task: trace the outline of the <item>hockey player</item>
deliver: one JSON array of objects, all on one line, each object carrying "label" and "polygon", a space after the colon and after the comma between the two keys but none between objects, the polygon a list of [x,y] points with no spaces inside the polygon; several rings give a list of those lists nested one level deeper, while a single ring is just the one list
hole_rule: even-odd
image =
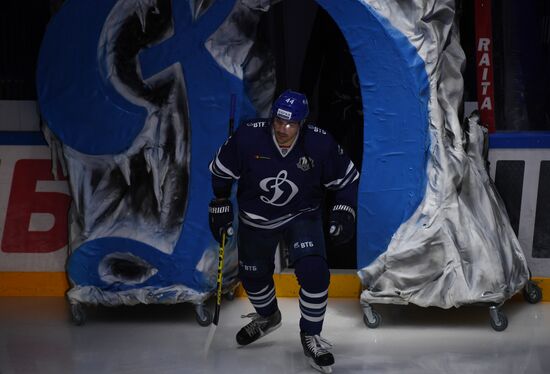
[{"label": "hockey player", "polygon": [[329,350],[331,344],[320,336],[327,304],[330,273],[327,263],[320,207],[323,201],[325,189],[335,190],[335,204],[330,210],[329,223],[330,237],[337,244],[349,241],[355,233],[355,211],[359,173],[340,147],[324,130],[304,123],[309,111],[306,95],[288,90],[276,99],[272,107],[271,118],[253,120],[242,123],[233,135],[220,148],[209,167],[212,174],[212,184],[215,197],[209,205],[209,224],[214,237],[220,242],[223,233],[232,234],[233,208],[229,199],[233,181],[238,180],[237,198],[239,213],[238,234],[239,278],[256,312],[248,315],[253,320],[238,332],[236,338],[239,345],[247,345],[281,326],[281,314],[278,308],[273,279],[275,251],[279,242],[283,240],[289,249],[289,259],[294,268],[300,286],[299,299],[301,313],[300,336],[304,351],[314,368],[329,373],[335,360]]}]

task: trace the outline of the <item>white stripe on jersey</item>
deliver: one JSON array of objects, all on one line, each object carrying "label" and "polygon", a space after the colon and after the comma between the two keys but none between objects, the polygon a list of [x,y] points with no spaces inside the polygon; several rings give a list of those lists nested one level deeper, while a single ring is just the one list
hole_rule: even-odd
[{"label": "white stripe on jersey", "polygon": [[268,219],[259,215],[254,214],[249,212],[247,212],[243,210],[242,212],[248,216],[249,218],[260,221],[268,221]]},{"label": "white stripe on jersey", "polygon": [[323,185],[327,188],[334,189],[339,189],[345,187],[349,182],[350,184],[349,178],[354,175],[357,174],[353,181],[358,177],[358,172],[354,169],[354,165],[352,161],[349,162],[349,163],[346,171],[344,177],[332,181],[325,184]]},{"label": "white stripe on jersey", "polygon": [[[316,210],[320,207],[317,207],[305,209],[293,214],[288,214],[282,217],[277,218],[266,222],[259,222],[248,219],[245,215],[241,213],[240,216],[241,221],[249,226],[264,229],[272,229],[277,228],[289,222],[300,215],[307,212],[311,212]],[[243,213],[250,214],[245,212]]]},{"label": "white stripe on jersey", "polygon": [[[237,180],[241,177],[236,175],[229,169],[222,164],[218,157],[219,153],[219,150],[218,153],[215,158],[211,163],[209,167],[210,171],[217,176],[221,178],[228,179],[232,178]],[[222,174],[219,173],[224,173]]]},{"label": "white stripe on jersey", "polygon": [[214,159],[209,165],[209,169],[211,173],[217,177],[224,179],[233,179],[232,177],[220,174],[220,173],[216,168],[214,164]]}]

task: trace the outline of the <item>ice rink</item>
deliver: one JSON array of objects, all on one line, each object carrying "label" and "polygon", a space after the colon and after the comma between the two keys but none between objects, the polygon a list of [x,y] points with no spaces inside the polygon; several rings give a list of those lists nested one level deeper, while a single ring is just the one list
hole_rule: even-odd
[{"label": "ice rink", "polygon": [[[204,356],[203,349],[210,327],[200,327],[196,321],[192,304],[138,306],[113,308],[87,308],[87,323],[76,327],[70,320],[70,314],[64,298],[0,297],[0,374],[60,373],[152,373],[156,374],[175,373],[315,373],[303,355],[298,332],[298,300],[294,298],[278,298],[283,318],[282,327],[248,347],[238,348],[234,337],[239,328],[250,320],[239,317],[253,311],[246,298],[237,298],[232,301],[223,301],[219,324],[208,355]],[[382,323],[378,329],[369,329],[364,325],[359,300],[330,298],[328,306],[323,334],[332,344],[336,362],[332,370],[336,373],[550,373],[550,303],[529,304],[521,301],[509,301],[502,309],[509,319],[509,327],[504,332],[496,332],[490,327],[488,307],[471,306],[447,310],[411,306],[375,305],[382,318]]]}]

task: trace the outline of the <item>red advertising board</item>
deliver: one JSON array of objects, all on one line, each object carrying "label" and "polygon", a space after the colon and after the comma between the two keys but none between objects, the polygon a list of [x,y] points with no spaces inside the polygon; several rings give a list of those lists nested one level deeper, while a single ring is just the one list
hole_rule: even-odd
[{"label": "red advertising board", "polygon": [[475,27],[476,51],[477,98],[478,104],[482,124],[488,127],[490,132],[495,132],[495,114],[493,64],[493,49],[492,26],[492,4],[491,0],[475,0]]},{"label": "red advertising board", "polygon": [[66,179],[63,175],[52,176],[50,154],[47,146],[9,146],[0,146],[0,271],[63,271],[65,262],[68,239],[68,211],[71,200]]}]

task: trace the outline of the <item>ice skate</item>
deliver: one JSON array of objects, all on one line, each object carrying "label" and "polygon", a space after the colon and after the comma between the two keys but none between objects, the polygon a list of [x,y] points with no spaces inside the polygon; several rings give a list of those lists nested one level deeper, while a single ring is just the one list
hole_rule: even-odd
[{"label": "ice skate", "polygon": [[327,340],[318,335],[307,335],[301,331],[300,336],[304,352],[311,366],[322,373],[331,373],[334,362],[334,356],[327,350],[333,347]]},{"label": "ice skate", "polygon": [[273,331],[281,326],[281,312],[278,310],[270,316],[266,317],[263,317],[256,313],[251,313],[247,315],[243,315],[242,318],[252,318],[252,321],[245,326],[236,334],[236,339],[239,345],[247,345],[255,341]]}]

